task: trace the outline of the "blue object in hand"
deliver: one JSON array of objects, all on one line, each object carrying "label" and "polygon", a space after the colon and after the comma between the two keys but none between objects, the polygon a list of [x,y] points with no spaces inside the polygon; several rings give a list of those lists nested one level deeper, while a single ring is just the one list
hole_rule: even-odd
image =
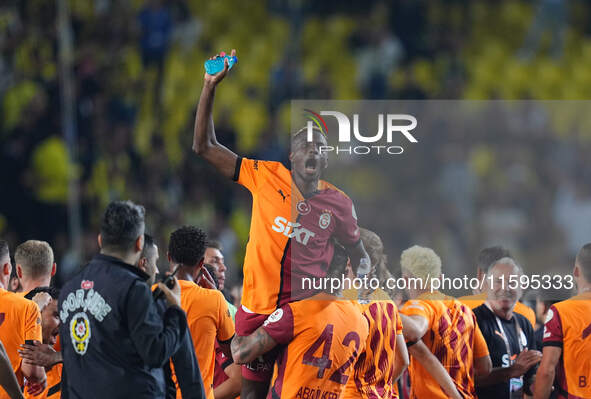
[{"label": "blue object in hand", "polygon": [[212,75],[216,74],[224,69],[224,59],[228,59],[229,68],[230,70],[237,61],[238,61],[236,56],[224,55],[226,56],[219,56],[211,60],[208,60],[204,63],[206,72]]}]

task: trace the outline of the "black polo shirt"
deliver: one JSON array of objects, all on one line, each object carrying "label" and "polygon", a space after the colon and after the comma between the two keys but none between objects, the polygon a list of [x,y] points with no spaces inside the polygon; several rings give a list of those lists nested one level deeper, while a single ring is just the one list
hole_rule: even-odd
[{"label": "black polo shirt", "polygon": [[[510,359],[515,357],[525,348],[532,350],[537,348],[533,329],[530,322],[522,315],[514,313],[510,320],[498,317],[491,311],[485,303],[473,310],[476,317],[478,325],[486,341],[489,350],[493,368],[504,367],[508,367],[512,364]],[[476,392],[479,399],[485,399],[489,398],[493,399],[510,398],[510,383],[508,381],[493,385],[484,387],[476,387]],[[524,392],[531,395],[530,386],[537,367],[533,366],[523,377]],[[507,339],[511,353],[508,353],[506,344],[503,335]],[[499,331],[499,325],[503,327],[503,332]]]}]

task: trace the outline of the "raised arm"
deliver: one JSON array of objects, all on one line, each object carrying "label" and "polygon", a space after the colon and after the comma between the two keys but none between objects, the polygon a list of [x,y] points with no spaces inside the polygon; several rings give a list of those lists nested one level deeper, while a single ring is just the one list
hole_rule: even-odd
[{"label": "raised arm", "polygon": [[[225,60],[225,69],[214,75],[205,73],[204,79],[204,83],[196,113],[192,148],[195,153],[203,158],[214,167],[223,175],[228,178],[234,178],[237,159],[237,155],[226,147],[219,143],[216,138],[212,114],[215,91],[217,84],[222,81],[228,71],[228,62]],[[232,50],[232,57],[236,54],[236,50]]]}]

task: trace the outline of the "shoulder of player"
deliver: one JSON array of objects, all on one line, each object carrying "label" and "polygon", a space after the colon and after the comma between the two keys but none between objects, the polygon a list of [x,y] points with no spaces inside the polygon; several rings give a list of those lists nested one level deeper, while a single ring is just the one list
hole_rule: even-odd
[{"label": "shoulder of player", "polygon": [[22,307],[27,307],[36,306],[34,301],[25,298],[23,294],[6,291],[2,297],[2,303],[9,303],[13,306]]},{"label": "shoulder of player", "polygon": [[257,171],[263,168],[268,170],[272,172],[275,171],[285,171],[290,172],[282,163],[277,161],[263,160],[248,158],[241,158],[241,162],[250,164],[255,171]]},{"label": "shoulder of player", "polygon": [[320,181],[319,186],[319,191],[322,196],[328,196],[343,200],[346,202],[353,202],[350,198],[346,193],[335,186],[331,184],[324,181]]},{"label": "shoulder of player", "polygon": [[8,308],[16,313],[21,315],[25,315],[25,317],[29,317],[34,314],[38,314],[39,310],[38,306],[34,301],[27,299],[20,295],[16,293],[8,292],[8,295],[2,296],[2,302],[5,304],[9,304]]},{"label": "shoulder of player", "polygon": [[181,287],[181,296],[187,296],[199,298],[205,298],[225,300],[221,292],[217,290],[204,288],[191,281],[181,280],[180,279],[179,283]]}]

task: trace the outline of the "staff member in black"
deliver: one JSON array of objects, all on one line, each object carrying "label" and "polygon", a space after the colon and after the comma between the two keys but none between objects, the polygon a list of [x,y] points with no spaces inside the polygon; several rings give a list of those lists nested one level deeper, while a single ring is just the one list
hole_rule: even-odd
[{"label": "staff member in black", "polygon": [[[199,366],[189,329],[187,329],[182,343],[179,350],[170,358],[175,371],[176,381],[176,385],[172,378],[170,363],[166,362],[163,368],[166,388],[165,399],[176,399],[177,395],[177,384],[179,386],[183,399],[205,399],[206,396]],[[159,250],[152,236],[148,234],[144,234],[144,247],[142,254],[138,263],[138,267],[148,276],[148,284],[151,288],[155,282],[158,271],[157,262],[159,258]],[[160,297],[155,301],[161,314],[165,313],[167,306],[165,299]]]},{"label": "staff member in black", "polygon": [[100,251],[82,271],[65,284],[61,292],[58,307],[61,321],[60,334],[64,366],[62,380],[62,399],[157,399],[164,398],[165,386],[162,367],[179,348],[187,330],[186,315],[180,307],[180,288],[176,280],[172,291],[162,284],[158,286],[164,293],[169,306],[162,316],[158,310],[146,280],[148,276],[137,267],[144,244],[144,208],[129,201],[110,203],[104,214],[98,240]]},{"label": "staff member in black", "polygon": [[533,328],[528,320],[521,315],[513,312],[516,303],[521,295],[521,291],[514,284],[522,274],[521,269],[513,259],[507,257],[496,261],[488,267],[487,276],[492,276],[492,285],[487,281],[486,287],[487,299],[484,304],[474,309],[478,324],[488,345],[493,368],[489,375],[476,378],[476,392],[479,399],[522,398],[524,394],[532,395],[531,388],[535,372],[535,365],[541,361],[541,353],[537,351]]}]

